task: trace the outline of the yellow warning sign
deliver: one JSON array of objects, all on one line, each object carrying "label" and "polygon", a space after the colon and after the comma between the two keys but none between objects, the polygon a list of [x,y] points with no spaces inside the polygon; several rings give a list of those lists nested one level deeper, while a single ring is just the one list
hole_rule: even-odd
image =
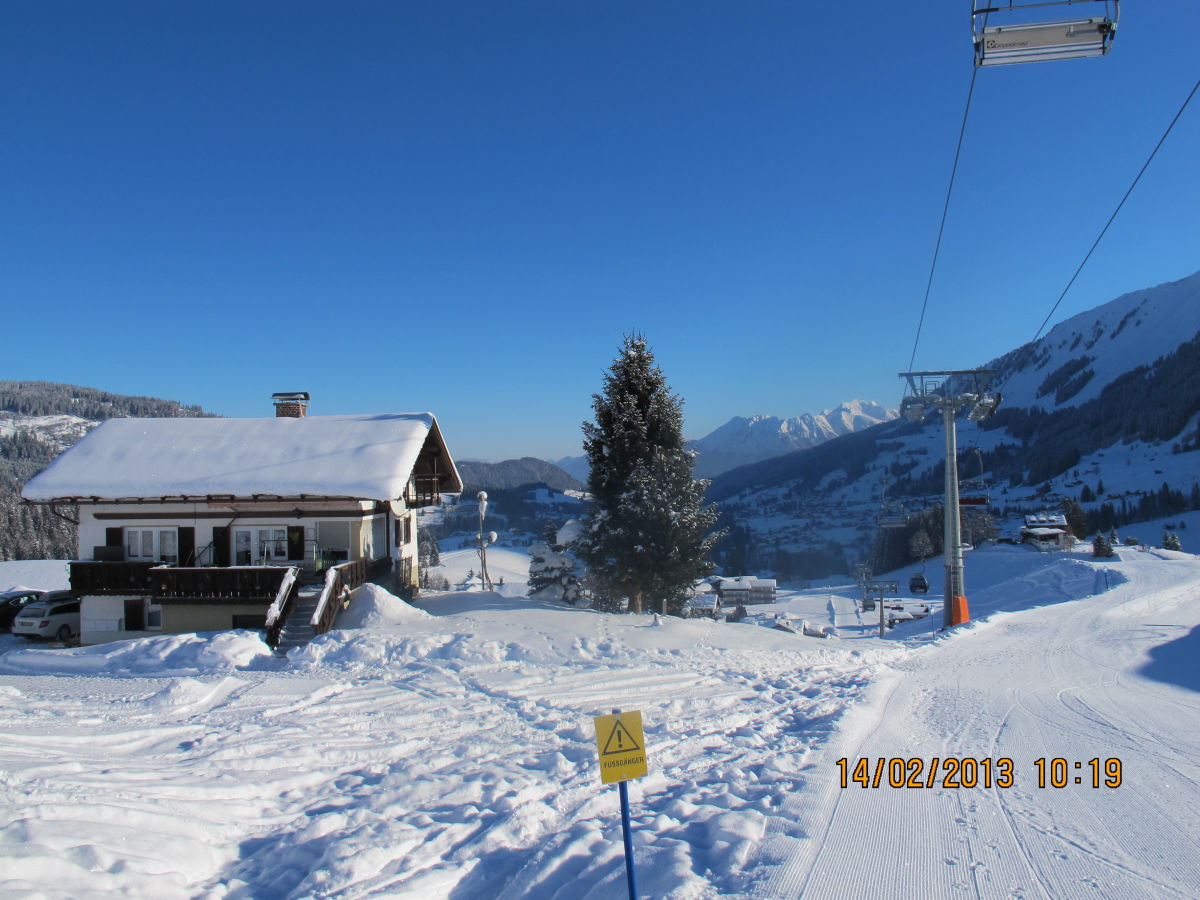
[{"label": "yellow warning sign", "polygon": [[608,784],[645,776],[648,770],[645,749],[645,742],[640,711],[628,711],[594,717],[595,730],[602,782]]}]

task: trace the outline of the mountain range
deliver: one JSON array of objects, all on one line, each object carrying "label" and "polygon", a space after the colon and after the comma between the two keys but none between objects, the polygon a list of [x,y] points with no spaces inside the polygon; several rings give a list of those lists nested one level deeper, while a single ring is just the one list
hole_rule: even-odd
[{"label": "mountain range", "polygon": [[782,419],[775,416],[757,415],[749,418],[735,417],[706,436],[691,442],[689,446],[697,452],[695,471],[698,477],[710,478],[734,468],[818,445],[832,439],[896,418],[897,411],[872,402],[855,399],[815,415],[809,414]]},{"label": "mountain range", "polygon": [[[994,385],[1004,395],[998,412],[981,422],[958,420],[959,478],[972,479],[989,497],[1000,527],[1014,530],[1022,513],[1059,508],[1065,499],[1080,502],[1092,527],[1106,527],[1200,504],[1200,394],[1200,272],[1188,278],[1130,293],[1058,324],[1046,336],[980,366],[997,372]],[[840,437],[815,447],[729,471],[715,478],[708,496],[720,504],[726,524],[739,531],[727,545],[750,557],[743,564],[782,573],[790,564],[785,558],[767,558],[764,547],[836,556],[834,547],[848,555],[845,561],[825,560],[831,565],[869,558],[877,541],[876,519],[883,513],[914,515],[941,502],[944,474],[944,434],[939,415],[917,422],[894,420]]]},{"label": "mountain range", "polygon": [[[697,452],[695,472],[698,477],[711,478],[735,468],[815,446],[829,440],[896,418],[897,411],[873,402],[855,399],[817,414],[807,414],[786,418],[768,415],[736,416],[704,437],[689,442],[688,446]],[[585,455],[558,459],[554,464],[585,483],[588,476],[588,464]]]}]

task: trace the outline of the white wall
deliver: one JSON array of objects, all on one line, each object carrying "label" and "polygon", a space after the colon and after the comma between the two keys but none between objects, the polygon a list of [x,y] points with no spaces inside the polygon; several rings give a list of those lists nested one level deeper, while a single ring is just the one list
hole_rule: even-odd
[{"label": "white wall", "polygon": [[[375,525],[360,531],[362,520],[378,519],[380,532],[387,527],[387,516],[373,516],[373,503],[348,501],[296,502],[281,501],[279,508],[263,504],[243,504],[239,505],[200,503],[109,504],[81,505],[80,517],[78,559],[93,559],[93,547],[106,545],[106,529],[112,527],[128,528],[133,527],[150,528],[193,527],[195,536],[195,550],[199,552],[213,541],[213,528],[284,528],[301,525],[305,530],[305,555],[311,561],[314,540],[319,540],[321,521],[336,523],[333,530],[345,533],[346,523],[354,522],[360,528],[351,528],[348,549],[354,551],[370,545],[375,553],[382,554],[387,543],[375,536]],[[362,518],[356,521],[343,516],[322,520],[320,511],[341,512],[356,508],[361,511]],[[96,514],[118,514],[123,516],[143,512],[135,518],[97,519]],[[306,512],[305,516],[286,515],[298,508]],[[211,565],[211,556],[202,560],[202,565]]]}]

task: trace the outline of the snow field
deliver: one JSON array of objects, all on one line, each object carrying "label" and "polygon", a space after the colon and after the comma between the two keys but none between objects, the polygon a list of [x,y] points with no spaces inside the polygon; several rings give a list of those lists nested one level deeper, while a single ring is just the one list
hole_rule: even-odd
[{"label": "snow field", "polygon": [[[599,785],[590,717],[614,707],[652,709],[647,728],[652,775],[632,787],[645,889],[663,898],[711,895],[713,879],[735,894],[765,817],[803,780],[804,761],[866,679],[852,652],[798,651],[794,635],[697,621],[639,619],[511,602],[496,594],[474,594],[475,610],[432,617],[413,609],[403,623],[337,631],[284,661],[244,653],[252,634],[227,634],[224,649],[203,656],[193,635],[61,652],[7,639],[0,661],[8,688],[0,706],[5,817],[0,846],[21,860],[0,882],[4,896],[267,897],[386,894],[404,896],[609,896],[624,880],[615,790]],[[428,608],[463,606],[462,595],[448,595]],[[146,676],[157,665],[176,677]]]},{"label": "snow field", "polygon": [[[777,611],[836,629],[829,641],[743,624],[603,614],[477,591],[424,597],[416,609],[371,585],[359,590],[340,628],[280,661],[250,632],[175,636],[64,651],[0,635],[0,892],[5,897],[299,898],[303,897],[606,898],[625,895],[617,791],[599,783],[591,717],[618,708],[643,710],[651,773],[630,784],[641,892],[654,898],[785,897],[1180,897],[1200,894],[1194,851],[1200,828],[1190,812],[1200,800],[1194,655],[1200,563],[1188,554],[1127,552],[1106,562],[999,547],[967,554],[967,579],[975,624],[935,636],[928,620],[902,624],[881,641],[874,616],[856,612],[852,587],[835,585],[781,595],[779,604],[751,609],[767,622]],[[1020,778],[1012,790],[842,790],[836,783],[838,757],[1012,756]],[[1039,756],[1123,758],[1127,783],[1120,789],[1037,789],[1031,761]]]}]

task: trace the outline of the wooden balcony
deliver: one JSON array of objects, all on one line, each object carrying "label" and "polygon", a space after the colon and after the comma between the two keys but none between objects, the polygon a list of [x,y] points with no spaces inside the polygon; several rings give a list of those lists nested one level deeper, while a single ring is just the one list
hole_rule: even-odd
[{"label": "wooden balcony", "polygon": [[410,508],[419,508],[440,505],[441,500],[440,491],[440,476],[435,474],[415,475],[411,477],[405,492],[405,503]]},{"label": "wooden balcony", "polygon": [[161,563],[150,561],[101,562],[97,561],[71,561],[70,566],[70,584],[73,591],[94,595],[113,594],[145,595],[151,592],[150,570]]},{"label": "wooden balcony", "polygon": [[237,603],[274,602],[284,578],[289,570],[286,566],[252,566],[248,567],[171,568],[163,567],[151,570],[152,592],[159,602],[194,601]]},{"label": "wooden balcony", "polygon": [[151,596],[166,602],[189,600],[236,603],[261,601],[268,604],[274,601],[289,567],[245,567],[176,568],[153,562],[115,562],[73,561],[70,565],[70,583],[73,591],[88,595],[120,594]]}]

